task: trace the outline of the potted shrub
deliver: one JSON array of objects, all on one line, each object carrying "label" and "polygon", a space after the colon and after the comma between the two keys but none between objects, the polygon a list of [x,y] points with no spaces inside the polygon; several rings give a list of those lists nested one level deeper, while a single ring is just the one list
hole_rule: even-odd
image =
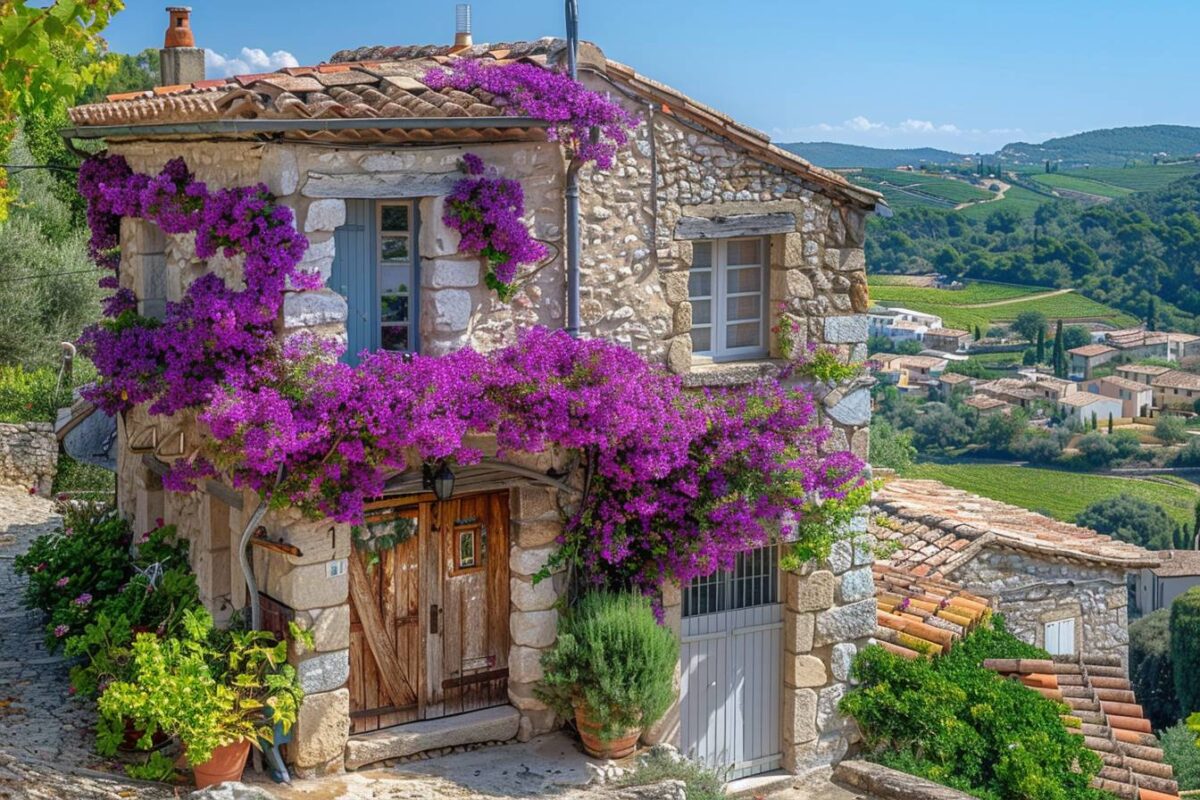
[{"label": "potted shrub", "polygon": [[658,624],[649,600],[636,594],[599,592],[583,595],[578,604],[561,618],[556,644],[543,657],[544,677],[537,694],[561,716],[574,718],[586,751],[594,757],[621,758],[633,752],[642,729],[660,719],[675,698],[674,673],[678,658],[678,644],[672,631]]},{"label": "potted shrub", "polygon": [[[286,643],[263,631],[214,632],[211,616],[202,608],[184,612],[184,636],[164,639],[151,632],[138,635],[133,644],[133,668],[130,680],[110,683],[99,700],[100,712],[113,737],[121,734],[128,719],[144,734],[138,746],[149,747],[156,732],[164,732],[178,737],[199,788],[241,778],[249,748],[260,740],[273,741],[273,726],[278,722],[286,733],[295,720],[302,693],[294,669],[286,663]],[[269,706],[271,720],[268,724],[264,712]],[[305,634],[295,629],[293,633],[304,640]]]}]

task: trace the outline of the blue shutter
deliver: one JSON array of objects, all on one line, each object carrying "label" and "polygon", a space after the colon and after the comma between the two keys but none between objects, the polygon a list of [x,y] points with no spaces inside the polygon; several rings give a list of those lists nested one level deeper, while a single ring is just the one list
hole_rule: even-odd
[{"label": "blue shutter", "polygon": [[378,325],[377,320],[378,310],[375,259],[376,250],[375,235],[375,210],[373,201],[362,199],[346,199],[346,223],[334,231],[335,253],[329,287],[344,296],[348,303],[347,333],[348,345],[343,360],[351,364],[357,364],[359,351],[377,348]]}]

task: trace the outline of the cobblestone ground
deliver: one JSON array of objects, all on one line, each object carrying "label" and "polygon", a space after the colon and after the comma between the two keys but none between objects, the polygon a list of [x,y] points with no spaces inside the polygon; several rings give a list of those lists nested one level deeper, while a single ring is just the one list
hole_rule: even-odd
[{"label": "cobblestone ground", "polygon": [[15,574],[13,562],[35,537],[54,528],[59,523],[51,502],[21,490],[0,488],[0,798],[60,799],[125,798],[152,800],[174,796],[163,788],[125,781],[121,775],[108,776],[101,770],[105,766],[91,751],[94,713],[90,704],[73,699],[68,692],[67,664],[61,656],[48,653],[43,642],[43,621],[39,614],[27,611],[22,606],[23,579]]}]

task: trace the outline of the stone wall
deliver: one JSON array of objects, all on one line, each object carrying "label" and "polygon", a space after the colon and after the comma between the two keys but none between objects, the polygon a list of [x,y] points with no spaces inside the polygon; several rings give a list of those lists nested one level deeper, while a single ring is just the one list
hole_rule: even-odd
[{"label": "stone wall", "polygon": [[1101,568],[1066,562],[1035,559],[1023,553],[987,550],[954,571],[951,579],[982,596],[998,598],[1000,611],[1005,617],[1010,631],[1023,640],[1040,647],[1044,646],[1044,624],[1066,619],[1076,619],[1075,642],[1077,653],[1118,656],[1123,664],[1128,664],[1128,593],[1123,572],[1110,568]]},{"label": "stone wall", "polygon": [[839,713],[836,707],[848,689],[852,660],[876,629],[875,589],[871,568],[874,541],[869,535],[863,535],[856,523],[854,535],[836,542],[828,560],[785,575],[783,705],[784,769],[797,774],[828,766],[842,759],[859,736],[856,723]]},{"label": "stone wall", "polygon": [[57,466],[58,444],[51,423],[0,423],[0,485],[30,489],[43,496],[49,496]]}]

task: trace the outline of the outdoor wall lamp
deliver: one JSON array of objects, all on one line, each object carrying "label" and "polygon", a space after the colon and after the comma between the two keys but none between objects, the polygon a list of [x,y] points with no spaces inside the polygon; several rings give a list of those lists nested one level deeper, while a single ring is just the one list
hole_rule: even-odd
[{"label": "outdoor wall lamp", "polygon": [[443,461],[435,472],[433,465],[426,462],[423,466],[423,488],[432,491],[438,501],[449,500],[453,493],[455,476],[447,463]]}]

